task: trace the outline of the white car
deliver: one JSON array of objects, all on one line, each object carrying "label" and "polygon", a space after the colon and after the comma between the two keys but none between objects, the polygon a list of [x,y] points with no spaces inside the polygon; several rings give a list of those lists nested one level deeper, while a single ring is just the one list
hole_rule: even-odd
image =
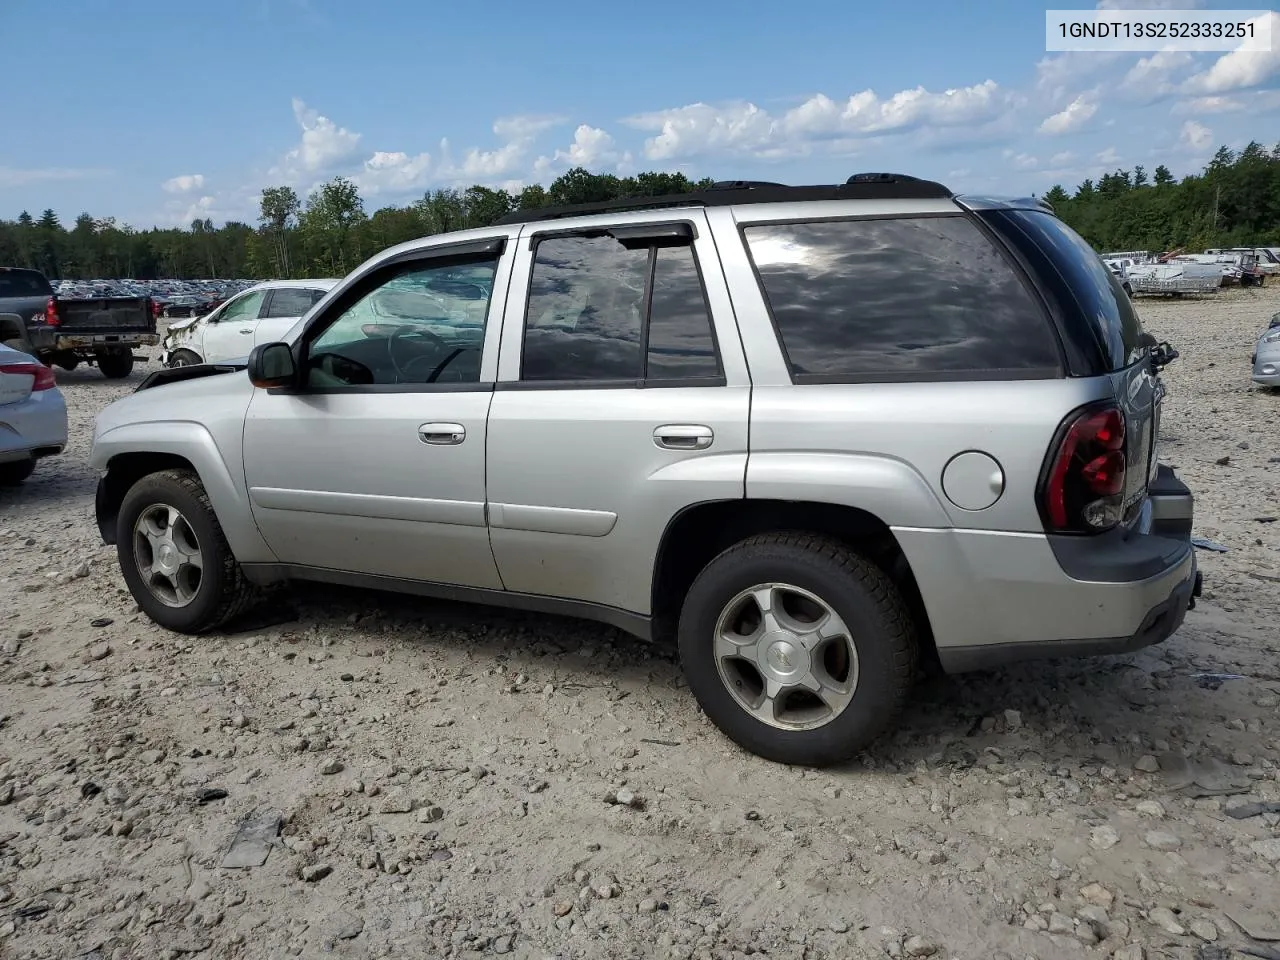
[{"label": "white car", "polygon": [[216,362],[245,357],[255,345],[278,341],[320,300],[338,283],[337,279],[269,280],[242,291],[208,314],[176,321],[168,326],[162,345],[161,362],[166,368]]},{"label": "white car", "polygon": [[0,345],[0,486],[17,485],[31,475],[38,459],[61,452],[67,441],[68,422],[66,402],[57,386],[53,370],[28,354]]}]

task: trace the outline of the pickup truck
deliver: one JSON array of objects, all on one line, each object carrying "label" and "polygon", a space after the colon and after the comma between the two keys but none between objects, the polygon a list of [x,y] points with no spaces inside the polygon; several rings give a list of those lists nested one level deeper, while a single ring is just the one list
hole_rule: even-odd
[{"label": "pickup truck", "polygon": [[156,305],[150,297],[116,297],[75,300],[58,299],[46,278],[38,271],[0,266],[0,343],[34,356],[46,365],[72,370],[82,362],[95,363],[106,378],[116,379],[126,377],[132,371],[135,347],[157,344]]}]

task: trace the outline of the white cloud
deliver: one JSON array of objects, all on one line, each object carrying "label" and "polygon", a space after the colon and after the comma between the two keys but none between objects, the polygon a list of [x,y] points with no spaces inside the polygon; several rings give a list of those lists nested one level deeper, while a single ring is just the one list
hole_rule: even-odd
[{"label": "white cloud", "polygon": [[162,184],[162,188],[165,192],[178,194],[185,193],[200,189],[204,186],[205,179],[203,174],[196,174],[180,175],[169,179]]},{"label": "white cloud", "polygon": [[1182,126],[1180,136],[1182,142],[1192,149],[1197,151],[1205,149],[1211,143],[1213,136],[1212,130],[1206,126],[1193,120],[1188,120]]},{"label": "white cloud", "polygon": [[1208,114],[1215,114],[1241,111],[1245,109],[1244,103],[1231,97],[1221,96],[1206,96],[1178,102],[1171,111],[1175,113]]},{"label": "white cloud", "polygon": [[1172,80],[1174,75],[1186,72],[1195,62],[1195,57],[1187,51],[1165,50],[1140,59],[1128,71],[1121,84],[1122,89],[1127,93],[1149,102],[1165,97],[1176,90],[1177,86]]},{"label": "white cloud", "polygon": [[1015,169],[1022,170],[1029,170],[1036,169],[1039,165],[1039,160],[1035,156],[1011,150],[1005,150],[1003,154]]},{"label": "white cloud", "polygon": [[82,180],[109,176],[111,171],[93,168],[28,168],[28,169],[0,166],[0,188],[21,187],[39,183]]},{"label": "white cloud", "polygon": [[1097,154],[1096,159],[1098,163],[1109,167],[1117,164],[1121,161],[1121,156],[1114,146],[1105,149]]},{"label": "white cloud", "polygon": [[422,153],[412,156],[404,152],[392,152],[378,151],[364,161],[362,168],[352,176],[352,180],[363,193],[374,195],[381,193],[407,193],[421,188],[427,181],[432,168],[432,159],[429,153]]},{"label": "white cloud", "polygon": [[1085,95],[1080,95],[1063,110],[1048,117],[1040,125],[1039,130],[1044,133],[1052,135],[1061,135],[1076,131],[1092,118],[1098,109],[1097,104],[1088,99]]},{"label": "white cloud", "polygon": [[1056,168],[1063,167],[1073,162],[1075,158],[1075,154],[1070,151],[1062,151],[1053,155],[1050,159],[1050,165]]},{"label": "white cloud", "polygon": [[539,156],[534,168],[537,175],[545,177],[562,168],[582,167],[595,171],[607,166],[613,166],[629,156],[620,152],[613,137],[605,130],[582,123],[576,128],[573,140],[567,149],[557,149],[551,156]]},{"label": "white cloud", "polygon": [[1268,19],[1271,39],[1271,51],[1254,51],[1239,49],[1224,54],[1206,71],[1191,78],[1184,86],[1185,93],[1218,94],[1255,87],[1265,82],[1280,71],[1280,15],[1273,11],[1269,11],[1249,22],[1256,25]]},{"label": "white cloud", "polygon": [[994,119],[1016,106],[1016,98],[990,80],[972,86],[931,92],[922,87],[904,90],[884,99],[868,88],[840,102],[818,93],[781,115],[775,115],[753,103],[741,101],[718,105],[699,103],[632,116],[623,121],[631,127],[655,134],[645,141],[644,154],[650,161],[666,161],[718,153],[746,154],[765,159],[806,154],[814,142],[847,142],[872,136],[906,132],[926,126],[943,127],[980,124]]},{"label": "white cloud", "polygon": [[559,115],[542,114],[538,115],[517,115],[500,118],[494,122],[492,129],[495,135],[504,141],[529,140],[544,132],[567,123],[568,119]]},{"label": "white cloud", "polygon": [[358,153],[361,135],[348,130],[310,108],[300,98],[293,98],[292,107],[295,120],[302,130],[300,142],[286,154],[278,172],[293,179],[307,176],[316,177],[341,168]]}]

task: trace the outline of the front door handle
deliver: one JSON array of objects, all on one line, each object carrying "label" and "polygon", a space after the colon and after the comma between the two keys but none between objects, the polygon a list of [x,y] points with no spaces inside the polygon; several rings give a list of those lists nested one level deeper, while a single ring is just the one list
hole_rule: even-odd
[{"label": "front door handle", "polygon": [[457,423],[442,423],[434,422],[422,424],[418,429],[418,435],[421,442],[436,445],[454,445],[462,443],[466,436],[465,426]]},{"label": "front door handle", "polygon": [[680,424],[668,424],[655,428],[653,435],[655,445],[661,448],[677,450],[702,450],[711,446],[715,435],[709,426],[702,425]]},{"label": "front door handle", "polygon": [[252,329],[246,328],[247,329],[242,329],[238,332],[242,335],[252,335],[254,331]]}]

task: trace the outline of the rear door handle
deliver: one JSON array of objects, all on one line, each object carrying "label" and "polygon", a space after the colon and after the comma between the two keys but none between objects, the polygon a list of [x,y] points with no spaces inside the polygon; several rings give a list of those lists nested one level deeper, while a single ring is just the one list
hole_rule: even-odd
[{"label": "rear door handle", "polygon": [[704,425],[682,424],[668,424],[655,428],[653,435],[655,445],[661,448],[677,450],[702,450],[711,446],[714,438],[713,429]]},{"label": "rear door handle", "polygon": [[418,435],[421,442],[436,445],[454,445],[462,443],[466,436],[465,426],[457,423],[442,423],[434,422],[422,424],[418,429]]}]

